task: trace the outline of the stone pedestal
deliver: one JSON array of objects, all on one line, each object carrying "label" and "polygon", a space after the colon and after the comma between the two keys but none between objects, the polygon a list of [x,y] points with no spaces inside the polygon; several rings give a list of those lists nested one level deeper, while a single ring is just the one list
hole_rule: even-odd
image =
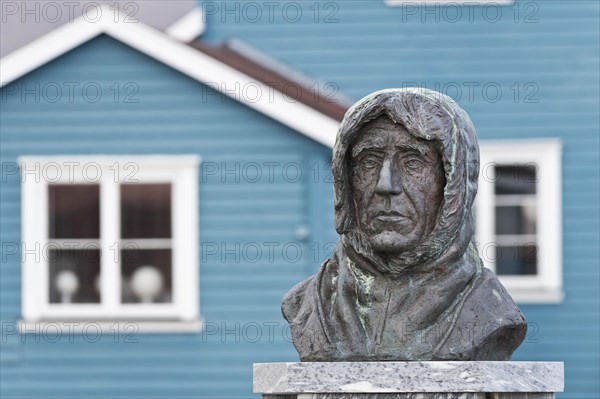
[{"label": "stone pedestal", "polygon": [[264,399],[554,399],[554,392],[562,392],[564,388],[564,371],[562,362],[523,362],[477,361],[454,362],[436,361],[424,361],[422,362],[340,362],[260,363],[254,365],[254,392],[262,394]]}]

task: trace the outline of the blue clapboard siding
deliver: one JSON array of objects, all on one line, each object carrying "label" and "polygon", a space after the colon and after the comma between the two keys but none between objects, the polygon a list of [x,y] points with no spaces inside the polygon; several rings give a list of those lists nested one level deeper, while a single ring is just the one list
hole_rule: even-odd
[{"label": "blue clapboard siding", "polygon": [[[330,150],[235,101],[222,98],[200,84],[110,38],[101,36],[4,88],[1,119],[1,162],[9,163],[26,154],[201,154],[203,171],[200,183],[200,282],[201,314],[207,324],[202,334],[123,334],[116,339],[110,332],[96,342],[88,342],[78,333],[71,343],[67,334],[56,342],[51,334],[17,336],[11,333],[15,321],[20,318],[20,256],[4,254],[0,275],[0,318],[3,323],[0,396],[24,398],[110,398],[228,398],[251,397],[252,362],[293,360],[295,354],[278,307],[285,292],[312,272],[325,253],[311,246],[313,242],[324,243],[332,237],[331,210],[332,189],[325,176]],[[123,88],[129,81],[138,89],[132,99],[137,103],[114,102],[114,90],[105,93],[96,104],[88,102],[80,96],[71,103],[67,94],[54,104],[50,92],[37,103],[33,95],[21,101],[21,88],[47,87],[54,82],[65,88],[66,82],[97,83],[105,91],[115,82]],[[18,176],[5,174],[1,193],[2,243],[20,242],[20,188]],[[306,241],[297,241],[296,230],[303,227],[311,233]],[[255,164],[261,165],[261,179],[257,179]],[[317,177],[314,163],[323,169]]]},{"label": "blue clapboard siding", "polygon": [[[356,100],[377,89],[417,85],[440,90],[456,99],[472,118],[480,139],[509,139],[559,137],[563,144],[563,255],[565,299],[561,305],[523,305],[523,310],[532,327],[526,342],[515,354],[515,360],[556,360],[565,362],[566,390],[557,397],[571,399],[600,398],[599,374],[600,252],[599,116],[599,3],[595,1],[518,1],[511,6],[461,7],[462,17],[456,18],[456,7],[415,7],[416,1],[405,7],[387,7],[383,1],[347,1],[330,3],[302,2],[302,17],[295,23],[285,22],[296,19],[293,8],[288,8],[289,14],[282,16],[285,3],[280,3],[271,23],[265,6],[261,20],[252,24],[254,14],[242,15],[236,24],[232,14],[209,12],[206,38],[218,42],[233,36],[242,38],[251,45],[323,82],[334,82],[342,92]],[[502,96],[496,100],[493,87],[501,87]],[[335,23],[326,23],[324,18],[334,12]],[[496,23],[488,22],[495,20],[498,8],[503,15]],[[322,10],[315,23],[315,8]],[[234,2],[225,2],[231,11]],[[481,90],[487,85],[489,93]]]}]

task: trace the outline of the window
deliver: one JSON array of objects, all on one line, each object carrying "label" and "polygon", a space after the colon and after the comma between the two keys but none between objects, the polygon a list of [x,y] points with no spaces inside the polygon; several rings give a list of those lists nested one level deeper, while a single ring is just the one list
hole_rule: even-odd
[{"label": "window", "polygon": [[480,253],[487,267],[494,270],[515,301],[522,303],[556,303],[562,301],[561,202],[561,144],[554,140],[533,141],[480,142],[481,164],[478,195],[476,201],[476,239]]},{"label": "window", "polygon": [[22,313],[25,321],[62,320],[108,320],[186,322],[198,322],[198,176],[199,158],[195,156],[154,156],[24,157],[20,159],[22,180],[22,270],[23,286]]}]

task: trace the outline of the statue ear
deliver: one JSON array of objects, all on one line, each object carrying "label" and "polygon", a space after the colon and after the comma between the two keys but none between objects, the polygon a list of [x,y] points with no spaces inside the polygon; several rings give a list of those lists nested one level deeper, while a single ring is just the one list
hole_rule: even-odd
[{"label": "statue ear", "polygon": [[343,204],[336,203],[334,219],[336,232],[341,235],[346,233],[348,229],[349,222],[348,221],[348,212],[347,207]]},{"label": "statue ear", "polygon": [[343,134],[339,133],[333,150],[332,171],[334,183],[334,222],[337,233],[341,235],[346,233],[351,229],[353,222],[353,217],[351,203],[351,195],[352,191],[350,181],[351,177],[349,161],[348,144],[341,138]]},{"label": "statue ear", "polygon": [[334,218],[335,228],[338,234],[342,235],[349,230],[351,222],[351,217],[349,204],[350,192],[344,181],[336,180],[334,186]]}]

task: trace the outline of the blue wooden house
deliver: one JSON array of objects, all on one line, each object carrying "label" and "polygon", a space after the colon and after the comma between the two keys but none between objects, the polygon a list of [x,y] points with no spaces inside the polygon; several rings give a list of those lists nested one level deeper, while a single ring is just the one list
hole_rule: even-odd
[{"label": "blue wooden house", "polygon": [[528,319],[531,328],[513,360],[565,361],[566,390],[557,396],[570,399],[599,398],[600,272],[599,263],[600,184],[598,3],[590,1],[440,4],[382,1],[256,3],[200,2],[207,26],[202,38],[188,44],[102,5],[98,19],[80,18],[2,58],[0,98],[1,215],[0,320],[0,397],[9,398],[251,398],[252,362],[297,361],[288,329],[278,310],[286,290],[311,274],[330,253],[337,237],[333,229],[333,195],[329,161],[337,126],[352,101],[381,88],[419,86],[435,89],[453,97],[471,116],[481,141],[482,165],[476,212],[478,246],[487,266],[495,270]]}]

